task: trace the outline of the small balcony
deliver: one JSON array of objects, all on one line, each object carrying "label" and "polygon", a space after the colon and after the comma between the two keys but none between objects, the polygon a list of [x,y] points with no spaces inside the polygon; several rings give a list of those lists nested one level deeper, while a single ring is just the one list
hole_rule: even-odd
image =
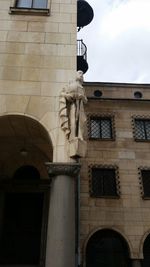
[{"label": "small balcony", "polygon": [[87,48],[85,44],[84,45],[82,38],[81,40],[77,40],[77,71],[80,70],[84,71],[82,72],[85,73],[86,73],[88,69],[87,56]]}]

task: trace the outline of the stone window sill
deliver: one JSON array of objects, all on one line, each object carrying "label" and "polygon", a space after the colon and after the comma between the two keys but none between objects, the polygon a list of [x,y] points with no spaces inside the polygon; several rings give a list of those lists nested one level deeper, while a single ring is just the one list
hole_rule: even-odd
[{"label": "stone window sill", "polygon": [[120,199],[120,196],[118,195],[114,196],[116,195],[112,196],[107,195],[109,196],[103,195],[95,196],[91,194],[90,195],[91,198],[100,199],[115,199],[113,200],[118,199]]},{"label": "stone window sill", "polygon": [[137,142],[146,142],[144,143],[150,142],[150,139],[135,139],[137,138],[133,139]]},{"label": "stone window sill", "polygon": [[143,196],[145,195],[142,196],[143,200],[150,200],[150,196]]},{"label": "stone window sill", "polygon": [[92,137],[89,137],[89,140],[92,141],[115,141],[115,138],[98,138],[94,137],[96,138]]},{"label": "stone window sill", "polygon": [[41,16],[39,15],[44,16],[49,16],[50,14],[50,10],[48,9],[44,9],[28,8],[22,8],[10,7],[10,9],[9,14],[13,14],[17,15],[15,14],[22,15],[36,15]]}]

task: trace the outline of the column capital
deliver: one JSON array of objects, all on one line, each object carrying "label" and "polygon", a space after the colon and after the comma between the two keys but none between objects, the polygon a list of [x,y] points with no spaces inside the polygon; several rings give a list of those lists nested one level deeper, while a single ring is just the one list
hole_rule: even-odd
[{"label": "column capital", "polygon": [[81,167],[81,164],[77,163],[71,163],[73,162],[68,163],[64,162],[66,163],[60,162],[47,162],[44,164],[46,164],[49,176],[50,177],[61,175],[74,176],[78,175],[79,172]]}]

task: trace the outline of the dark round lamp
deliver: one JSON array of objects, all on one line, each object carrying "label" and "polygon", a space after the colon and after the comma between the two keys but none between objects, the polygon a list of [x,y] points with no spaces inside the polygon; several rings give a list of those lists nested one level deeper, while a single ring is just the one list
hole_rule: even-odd
[{"label": "dark round lamp", "polygon": [[85,26],[89,24],[92,20],[94,16],[94,13],[92,7],[84,0],[77,0],[77,27],[79,27],[80,28]]}]

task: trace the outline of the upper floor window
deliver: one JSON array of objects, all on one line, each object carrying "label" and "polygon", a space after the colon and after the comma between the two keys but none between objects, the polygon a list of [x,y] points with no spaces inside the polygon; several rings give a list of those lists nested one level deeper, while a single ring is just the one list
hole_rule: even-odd
[{"label": "upper floor window", "polygon": [[113,132],[112,121],[112,117],[104,117],[96,116],[92,116],[90,117],[89,128],[89,137],[93,139],[102,139],[104,140],[113,139]]},{"label": "upper floor window", "polygon": [[135,139],[138,140],[150,140],[150,119],[135,119]]},{"label": "upper floor window", "polygon": [[50,15],[50,9],[47,7],[50,6],[50,1],[52,0],[14,0],[14,4],[11,8],[10,6],[10,14],[33,15],[37,15],[46,16]]},{"label": "upper floor window", "polygon": [[143,198],[150,198],[150,169],[142,169],[140,170],[141,174],[141,178],[142,188],[143,189],[142,192]]},{"label": "upper floor window", "polygon": [[96,197],[118,197],[119,195],[118,189],[117,168],[115,167],[108,167],[108,168],[104,166],[93,166],[91,169],[91,196]]},{"label": "upper floor window", "polygon": [[17,0],[16,3],[16,7],[19,8],[37,8],[42,9],[47,8],[47,0]]}]

